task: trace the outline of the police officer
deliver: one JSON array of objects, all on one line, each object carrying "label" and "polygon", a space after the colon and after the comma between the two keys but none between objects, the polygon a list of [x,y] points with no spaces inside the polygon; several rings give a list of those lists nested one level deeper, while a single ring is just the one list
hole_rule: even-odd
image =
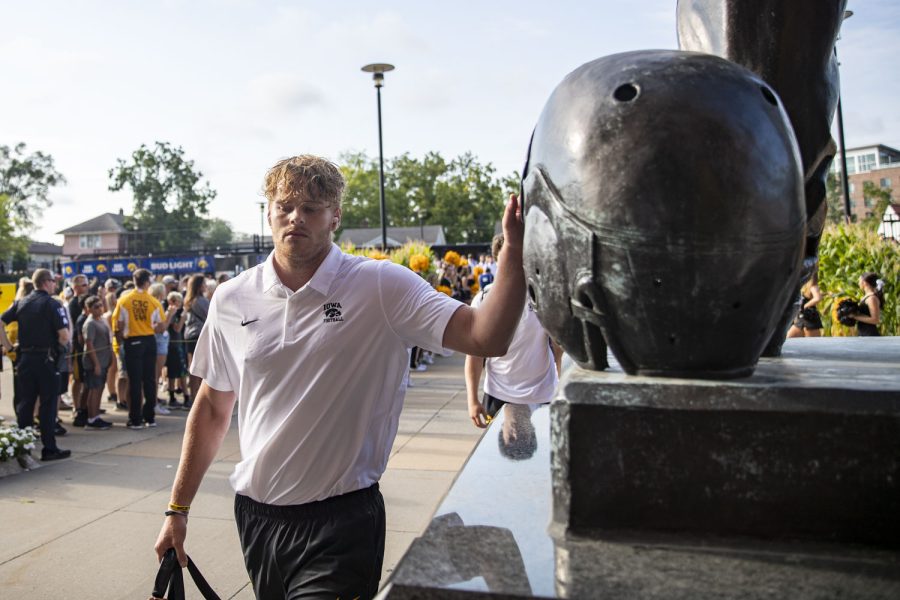
[{"label": "police officer", "polygon": [[[32,278],[35,290],[23,299],[16,301],[0,318],[5,325],[18,320],[19,326],[19,357],[18,361],[19,401],[15,407],[19,428],[32,425],[35,401],[40,398],[39,416],[41,435],[43,461],[63,459],[69,457],[72,452],[56,447],[55,433],[59,376],[56,366],[57,347],[69,341],[67,309],[50,296],[57,290],[53,275],[48,269],[37,269]],[[4,331],[0,336],[4,351],[12,348]]]}]

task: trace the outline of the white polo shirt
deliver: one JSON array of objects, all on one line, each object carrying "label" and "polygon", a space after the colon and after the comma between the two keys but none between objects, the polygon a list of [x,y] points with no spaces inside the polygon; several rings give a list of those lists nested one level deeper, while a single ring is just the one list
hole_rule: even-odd
[{"label": "white polo shirt", "polygon": [[335,244],[308,284],[293,292],[282,284],[273,267],[273,257],[217,287],[190,369],[213,389],[237,393],[241,458],[230,480],[236,492],[266,504],[287,505],[317,501],[367,487],[378,481],[385,468],[396,432],[404,395],[409,346],[440,350],[446,324],[462,304],[435,290],[412,271],[389,262],[346,255]]},{"label": "white polo shirt", "polygon": [[[484,385],[484,392],[502,401],[517,404],[536,404],[549,402],[553,399],[558,383],[558,375],[548,336],[537,317],[531,304],[527,302],[507,353],[501,357],[487,358],[485,367],[486,373]],[[483,300],[485,291],[476,294],[471,304],[472,308],[477,308]]]}]

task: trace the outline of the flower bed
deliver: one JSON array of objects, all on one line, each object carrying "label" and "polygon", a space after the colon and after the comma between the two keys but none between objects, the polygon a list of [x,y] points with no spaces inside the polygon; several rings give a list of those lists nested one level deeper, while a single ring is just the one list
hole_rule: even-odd
[{"label": "flower bed", "polygon": [[17,458],[29,455],[31,450],[35,448],[35,434],[32,428],[28,427],[21,429],[15,426],[0,426],[0,462],[4,462],[11,461]]}]

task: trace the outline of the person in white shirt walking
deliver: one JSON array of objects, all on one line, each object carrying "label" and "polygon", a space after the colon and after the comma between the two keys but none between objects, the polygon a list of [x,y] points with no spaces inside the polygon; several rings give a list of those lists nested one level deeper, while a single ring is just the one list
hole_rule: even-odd
[{"label": "person in white shirt walking", "polygon": [[[562,350],[545,332],[532,306],[528,302],[520,314],[514,336],[507,353],[500,357],[487,358],[477,355],[466,356],[465,375],[469,415],[475,427],[484,428],[504,404],[529,405],[533,406],[550,402],[556,391]],[[477,308],[490,296],[495,285],[493,284],[477,293],[470,306]],[[492,252],[496,263],[504,243],[503,234],[495,236],[492,242]],[[485,371],[484,396],[480,402],[478,395],[480,379]]]},{"label": "person in white shirt walking", "polygon": [[375,261],[343,254],[331,239],[340,222],[344,180],[336,166],[321,158],[305,155],[279,161],[265,176],[268,213],[275,249],[265,262],[222,284],[215,294],[193,358],[191,372],[204,379],[187,422],[181,457],[165,520],[155,546],[159,558],[172,546],[185,566],[184,541],[191,502],[228,429],[237,402],[241,459],[230,479],[236,492],[235,514],[246,565],[257,597],[271,599],[305,597],[371,598],[377,591],[384,551],[385,507],[378,487],[398,425],[410,347],[448,348],[471,354],[501,355],[506,352],[524,303],[525,287],[522,260],[523,223],[517,198],[511,197],[502,221],[508,242],[504,252],[504,275],[495,282],[491,297],[475,310],[440,293],[411,271],[387,261]]}]

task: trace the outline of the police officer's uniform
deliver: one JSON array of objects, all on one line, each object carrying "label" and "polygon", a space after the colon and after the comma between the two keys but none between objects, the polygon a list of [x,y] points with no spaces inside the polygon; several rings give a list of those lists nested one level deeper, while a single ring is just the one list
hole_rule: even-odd
[{"label": "police officer's uniform", "polygon": [[23,299],[17,301],[0,316],[4,324],[19,322],[19,345],[17,375],[18,379],[18,402],[15,407],[19,427],[23,428],[33,424],[34,405],[39,396],[41,400],[39,414],[43,458],[51,457],[60,452],[57,447],[54,434],[57,412],[57,398],[59,390],[59,373],[56,367],[55,355],[58,342],[58,330],[67,328],[69,321],[66,308],[42,290],[36,290]]}]

